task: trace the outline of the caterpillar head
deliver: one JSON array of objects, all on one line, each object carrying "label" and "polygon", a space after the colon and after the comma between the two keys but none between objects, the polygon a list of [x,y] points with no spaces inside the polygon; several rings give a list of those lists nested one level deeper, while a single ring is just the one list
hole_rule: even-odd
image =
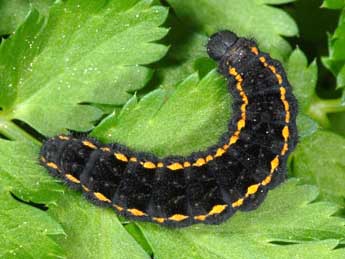
[{"label": "caterpillar head", "polygon": [[219,61],[225,54],[230,47],[237,41],[238,37],[232,32],[226,30],[215,33],[211,36],[208,41],[207,46],[207,51],[209,56],[213,59],[217,61]]}]

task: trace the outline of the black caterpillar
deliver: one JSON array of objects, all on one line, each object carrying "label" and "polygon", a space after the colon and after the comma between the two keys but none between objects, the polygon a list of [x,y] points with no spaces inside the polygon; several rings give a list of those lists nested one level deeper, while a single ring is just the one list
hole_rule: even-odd
[{"label": "black caterpillar", "polygon": [[130,219],[154,222],[165,226],[182,227],[197,223],[216,224],[221,223],[235,213],[237,209],[245,211],[257,208],[264,199],[268,191],[278,185],[285,179],[287,157],[297,144],[297,130],[296,125],[297,103],[281,64],[265,53],[259,51],[254,41],[238,37],[230,31],[220,31],[209,38],[207,49],[209,56],[219,63],[219,72],[227,78],[230,93],[233,97],[233,116],[228,125],[228,132],[224,133],[216,145],[209,147],[206,151],[196,152],[187,157],[172,156],[161,159],[149,153],[136,152],[120,144],[102,144],[91,138],[75,138],[69,135],[60,135],[47,140],[41,149],[40,161],[49,171],[53,175],[63,179],[73,188],[82,190],[87,199],[96,204],[114,208],[117,213]]}]

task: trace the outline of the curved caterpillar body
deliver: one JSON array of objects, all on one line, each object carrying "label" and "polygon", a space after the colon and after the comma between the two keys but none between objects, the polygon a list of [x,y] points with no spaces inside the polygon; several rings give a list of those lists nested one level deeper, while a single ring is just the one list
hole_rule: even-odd
[{"label": "curved caterpillar body", "polygon": [[41,149],[40,162],[53,175],[63,179],[73,188],[82,190],[85,196],[95,204],[114,208],[117,213],[131,219],[152,222],[167,226],[182,227],[197,223],[216,224],[223,222],[239,209],[245,211],[257,208],[264,199],[268,191],[282,182],[285,178],[287,157],[297,144],[297,133],[296,124],[297,104],[282,66],[279,62],[270,58],[268,54],[260,52],[254,41],[237,37],[233,32],[221,31],[210,37],[207,48],[210,57],[219,63],[219,72],[227,78],[230,93],[233,97],[233,116],[228,123],[228,131],[221,137],[216,145],[210,147],[205,151],[194,153],[186,157],[171,156],[161,159],[149,153],[135,152],[120,144],[102,144],[90,138],[76,138],[66,135],[61,135],[48,139]]}]

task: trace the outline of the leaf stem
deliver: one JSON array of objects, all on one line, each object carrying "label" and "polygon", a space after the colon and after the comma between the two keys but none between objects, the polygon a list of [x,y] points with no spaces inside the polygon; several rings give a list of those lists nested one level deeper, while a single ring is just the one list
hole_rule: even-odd
[{"label": "leaf stem", "polygon": [[313,102],[309,108],[308,114],[315,120],[320,123],[321,126],[325,128],[329,128],[331,125],[329,119],[327,115],[330,113],[344,112],[345,110],[345,104],[342,100],[341,98],[335,99],[321,99],[315,96]]},{"label": "leaf stem", "polygon": [[25,131],[23,130],[14,123],[12,121],[6,120],[0,117],[0,134],[11,140],[24,140],[32,142],[36,144],[41,144],[40,142]]}]

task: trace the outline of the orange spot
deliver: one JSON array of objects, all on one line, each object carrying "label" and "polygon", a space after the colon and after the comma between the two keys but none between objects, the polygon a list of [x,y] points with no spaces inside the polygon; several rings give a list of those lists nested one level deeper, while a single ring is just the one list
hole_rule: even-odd
[{"label": "orange spot", "polygon": [[247,96],[243,96],[243,98],[242,99],[245,104],[248,104],[248,100]]},{"label": "orange spot", "polygon": [[150,169],[152,169],[156,168],[156,165],[154,163],[150,162],[144,162],[143,167]]},{"label": "orange spot", "polygon": [[247,191],[246,196],[252,195],[252,194],[256,193],[260,185],[261,184],[254,184],[256,185],[252,185],[248,187]]},{"label": "orange spot", "polygon": [[111,203],[111,200],[109,199],[101,193],[99,192],[95,192],[93,193],[96,198],[101,201]]},{"label": "orange spot", "polygon": [[258,59],[263,63],[267,62],[266,61],[265,57],[262,56]]},{"label": "orange spot", "polygon": [[188,218],[188,216],[180,214],[175,214],[167,219],[170,219],[168,220],[176,221],[180,221],[184,220]]},{"label": "orange spot", "polygon": [[197,159],[197,160],[194,164],[193,162],[193,166],[197,166],[198,167],[202,166],[206,163],[204,159],[202,158],[201,158]]},{"label": "orange spot", "polygon": [[212,161],[213,160],[213,156],[209,155],[206,157],[206,162]]},{"label": "orange spot", "polygon": [[276,78],[277,78],[279,84],[282,84],[282,78],[280,74],[276,74]]},{"label": "orange spot", "polygon": [[251,52],[255,54],[256,55],[260,54],[259,53],[257,48],[255,47],[251,47]]},{"label": "orange spot", "polygon": [[230,144],[231,145],[237,142],[238,138],[238,136],[232,136],[230,139],[229,145]]},{"label": "orange spot", "polygon": [[285,111],[288,111],[289,109],[289,104],[286,100],[284,95],[283,97],[285,98],[281,98],[284,100],[282,100],[283,102]]},{"label": "orange spot", "polygon": [[279,158],[277,155],[271,162],[271,170],[270,172],[271,174],[275,171],[279,164]]},{"label": "orange spot", "polygon": [[286,112],[285,121],[287,123],[289,123],[290,119],[290,112],[288,111]]},{"label": "orange spot", "polygon": [[70,181],[74,183],[75,183],[79,184],[80,182],[81,181],[72,175],[70,174],[65,174],[65,177]]},{"label": "orange spot", "polygon": [[232,207],[235,207],[233,208],[241,206],[243,203],[244,199],[242,198],[240,199],[239,199],[236,201],[232,203]]},{"label": "orange spot", "polygon": [[66,136],[61,135],[57,137],[60,139],[63,140],[69,140],[70,138]]},{"label": "orange spot", "polygon": [[92,142],[88,141],[87,142],[86,140],[82,142],[84,146],[86,146],[92,149],[97,149],[97,148]]},{"label": "orange spot", "polygon": [[288,126],[284,126],[283,131],[282,129],[282,134],[284,138],[284,139],[286,142],[289,136],[289,130]]},{"label": "orange spot", "polygon": [[261,182],[263,186],[265,186],[271,182],[271,178],[272,178],[270,174],[269,176],[268,176]]},{"label": "orange spot", "polygon": [[46,164],[49,168],[50,167],[54,169],[58,170],[58,166],[54,163],[53,162],[49,162]]},{"label": "orange spot", "polygon": [[101,148],[100,149],[105,152],[110,152],[111,151],[110,148],[106,147],[103,147]]},{"label": "orange spot", "polygon": [[235,68],[231,67],[229,70],[229,74],[235,76],[238,74]]},{"label": "orange spot", "polygon": [[132,215],[137,216],[146,216],[147,214],[140,210],[134,208],[132,209],[128,209],[126,210],[132,214]]},{"label": "orange spot", "polygon": [[215,156],[215,157],[219,157],[223,155],[225,152],[225,150],[221,148],[218,148],[216,153]]},{"label": "orange spot", "polygon": [[242,88],[241,82],[238,82],[236,85],[237,89],[242,93],[243,89]]},{"label": "orange spot", "polygon": [[242,104],[241,107],[241,111],[244,112],[246,111],[246,104]]},{"label": "orange spot", "polygon": [[191,165],[191,163],[187,161],[183,163],[183,166],[186,167],[190,167]]},{"label": "orange spot", "polygon": [[117,159],[124,162],[128,162],[128,158],[123,154],[119,153],[114,153],[114,155],[116,158]]},{"label": "orange spot", "polygon": [[289,144],[285,143],[281,151],[281,155],[285,155],[285,154],[288,150],[288,145]]},{"label": "orange spot", "polygon": [[289,104],[286,100],[285,96],[286,92],[286,89],[284,87],[280,87],[281,99],[283,103],[286,114],[285,117],[285,122],[288,123],[289,123],[290,119]]},{"label": "orange spot", "polygon": [[270,65],[269,68],[275,75],[276,73],[276,68],[274,66]]},{"label": "orange spot", "polygon": [[245,120],[244,119],[240,119],[237,124],[237,125],[238,130],[241,130],[244,126],[245,128]]},{"label": "orange spot", "polygon": [[89,188],[88,188],[84,185],[82,185],[82,187],[85,192],[89,192],[90,191]]},{"label": "orange spot", "polygon": [[229,144],[224,144],[223,147],[224,150],[227,150],[229,148]]},{"label": "orange spot", "polygon": [[158,217],[153,217],[152,219],[157,222],[160,223],[162,223],[166,220],[164,218]]},{"label": "orange spot", "polygon": [[235,78],[238,82],[242,82],[243,80],[241,76],[242,75],[237,74]]},{"label": "orange spot", "polygon": [[113,207],[117,209],[118,211],[122,211],[125,209],[122,207],[114,204]]},{"label": "orange spot", "polygon": [[205,220],[207,216],[205,215],[197,215],[199,216],[194,216],[195,221],[196,220],[203,221]]},{"label": "orange spot", "polygon": [[137,162],[137,158],[135,157],[131,157],[130,160],[132,162]]},{"label": "orange spot", "polygon": [[158,168],[160,168],[164,167],[164,164],[161,162],[160,161],[157,165]]},{"label": "orange spot", "polygon": [[166,167],[171,170],[176,170],[183,169],[183,168],[182,164],[178,163],[174,163]]},{"label": "orange spot", "polygon": [[213,215],[222,213],[226,208],[229,205],[224,204],[226,205],[215,205],[208,214],[209,215]]}]

